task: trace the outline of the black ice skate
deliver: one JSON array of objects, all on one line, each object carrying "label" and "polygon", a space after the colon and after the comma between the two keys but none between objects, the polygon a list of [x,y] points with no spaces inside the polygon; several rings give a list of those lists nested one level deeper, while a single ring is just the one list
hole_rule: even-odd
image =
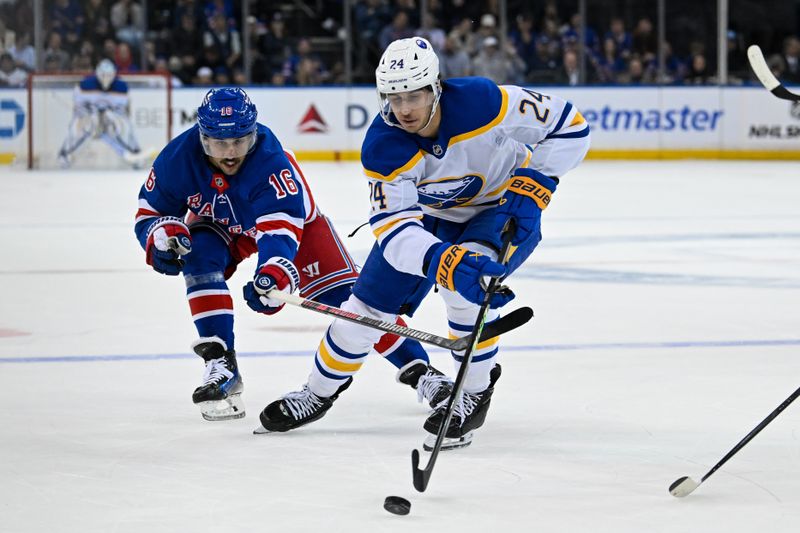
[{"label": "black ice skate", "polygon": [[425,398],[431,408],[435,408],[440,403],[447,400],[452,392],[453,382],[440,371],[421,360],[415,360],[399,369],[396,378],[398,382],[408,385],[417,391],[419,403]]},{"label": "black ice skate", "polygon": [[[495,384],[501,375],[502,370],[500,364],[495,364],[490,373],[490,383],[487,389],[479,393],[470,393],[463,391],[461,400],[455,404],[451,419],[441,447],[442,450],[447,450],[466,447],[471,444],[473,431],[481,427],[486,419]],[[423,444],[424,451],[432,451],[436,438],[437,433],[447,410],[449,397],[437,405],[424,423],[424,429],[431,434]]]},{"label": "black ice skate", "polygon": [[215,337],[201,339],[193,347],[194,351],[206,361],[206,367],[202,384],[193,392],[192,401],[200,407],[203,418],[210,421],[217,421],[241,418],[245,416],[245,408],[241,396],[243,389],[243,382],[239,373],[234,350],[226,350],[222,340]]},{"label": "black ice skate", "polygon": [[350,376],[331,397],[320,397],[310,391],[308,384],[304,384],[300,391],[291,392],[271,403],[261,412],[260,417],[261,426],[254,430],[253,434],[261,434],[273,432],[285,432],[306,425],[323,417],[341,393],[349,387],[353,380]]}]

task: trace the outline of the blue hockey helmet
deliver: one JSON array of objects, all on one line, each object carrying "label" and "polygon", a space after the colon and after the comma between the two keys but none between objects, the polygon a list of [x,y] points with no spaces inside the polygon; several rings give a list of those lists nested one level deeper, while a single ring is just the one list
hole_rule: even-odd
[{"label": "blue hockey helmet", "polygon": [[256,106],[251,101],[245,91],[237,87],[225,87],[221,88],[212,88],[205,96],[197,112],[197,118],[200,131],[203,136],[217,139],[240,138],[255,132],[256,128],[257,112]]}]

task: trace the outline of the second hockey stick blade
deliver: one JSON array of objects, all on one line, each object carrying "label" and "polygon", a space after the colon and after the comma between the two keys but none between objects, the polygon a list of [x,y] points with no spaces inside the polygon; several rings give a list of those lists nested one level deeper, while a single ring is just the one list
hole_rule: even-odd
[{"label": "second hockey stick blade", "polygon": [[[348,321],[356,323],[403,337],[415,339],[420,342],[455,351],[461,351],[467,348],[470,342],[470,337],[455,339],[450,339],[426,332],[403,326],[396,323],[383,321],[354,313],[274,289],[268,293],[269,297],[289,304]],[[488,324],[480,337],[480,341],[490,339],[524,325],[533,317],[533,310],[528,307],[522,307]]]}]

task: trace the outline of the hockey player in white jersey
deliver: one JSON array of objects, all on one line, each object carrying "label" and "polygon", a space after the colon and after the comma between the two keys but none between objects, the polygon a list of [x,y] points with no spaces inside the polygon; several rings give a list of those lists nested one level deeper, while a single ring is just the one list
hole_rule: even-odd
[{"label": "hockey player in white jersey", "polygon": [[67,168],[73,163],[75,153],[88,141],[92,139],[101,140],[106,143],[122,158],[134,168],[138,168],[141,163],[139,156],[141,152],[129,115],[129,104],[128,85],[118,77],[116,67],[110,59],[103,59],[98,64],[94,74],[83,79],[75,89],[73,117],[68,127],[68,133],[57,156],[62,167]]},{"label": "hockey player in white jersey", "polygon": [[[383,54],[376,72],[380,111],[369,128],[362,146],[362,165],[370,187],[370,226],[377,240],[343,309],[389,322],[401,313],[411,315],[435,283],[441,286],[451,337],[470,335],[484,294],[483,277],[511,274],[529,257],[541,239],[540,218],[555,192],[559,179],[582,161],[589,147],[589,127],[577,108],[561,98],[516,86],[499,86],[486,78],[459,78],[440,81],[437,56],[427,40],[417,37],[393,41]],[[307,387],[314,401],[324,401],[355,373],[380,333],[354,323],[334,320],[318,350]],[[458,403],[446,435],[445,448],[469,445],[473,431],[483,425],[500,368],[497,363],[498,337],[478,343],[464,383],[462,400]],[[264,429],[285,431],[314,420],[315,403],[309,400],[306,411],[287,410],[285,397],[268,405],[260,416]],[[502,230],[511,217],[516,223],[511,259],[505,266],[497,262]],[[446,410],[447,400],[434,407],[423,428],[435,435]],[[350,362],[352,371],[329,372],[320,353]],[[487,323],[499,317],[498,308],[513,299],[513,293],[495,293]],[[464,352],[452,352],[457,369]]]}]

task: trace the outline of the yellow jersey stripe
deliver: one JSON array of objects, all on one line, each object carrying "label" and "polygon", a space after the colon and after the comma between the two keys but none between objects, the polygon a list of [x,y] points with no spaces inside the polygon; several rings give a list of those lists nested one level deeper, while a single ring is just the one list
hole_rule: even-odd
[{"label": "yellow jersey stripe", "polygon": [[365,175],[373,179],[384,181],[393,181],[400,174],[407,171],[415,166],[423,157],[423,151],[419,150],[407,163],[387,176],[385,176],[379,173],[365,169],[364,170]]},{"label": "yellow jersey stripe", "polygon": [[576,111],[575,115],[568,127],[584,123],[585,121],[584,117],[582,115],[579,111]]},{"label": "yellow jersey stripe", "polygon": [[378,240],[381,235],[402,223],[407,222],[413,220],[422,220],[423,216],[419,215],[420,216],[408,217],[404,217],[396,220],[381,227],[372,231],[375,236]]},{"label": "yellow jersey stripe", "polygon": [[502,121],[507,111],[508,103],[508,95],[504,88],[498,87],[500,89],[502,98],[501,107],[497,116],[489,123],[475,130],[458,135],[451,138],[448,144],[449,147],[457,143],[479,135],[489,130],[494,127]]},{"label": "yellow jersey stripe", "polygon": [[362,365],[362,363],[344,363],[333,358],[328,351],[324,341],[319,345],[318,352],[319,356],[327,367],[337,371],[349,373],[358,371]]},{"label": "yellow jersey stripe", "polygon": [[[499,342],[500,337],[497,336],[492,338],[479,342],[477,346],[476,345],[476,350],[480,350],[495,345]],[[453,334],[454,333],[449,333],[449,339],[454,340],[462,337],[457,336]]]}]

